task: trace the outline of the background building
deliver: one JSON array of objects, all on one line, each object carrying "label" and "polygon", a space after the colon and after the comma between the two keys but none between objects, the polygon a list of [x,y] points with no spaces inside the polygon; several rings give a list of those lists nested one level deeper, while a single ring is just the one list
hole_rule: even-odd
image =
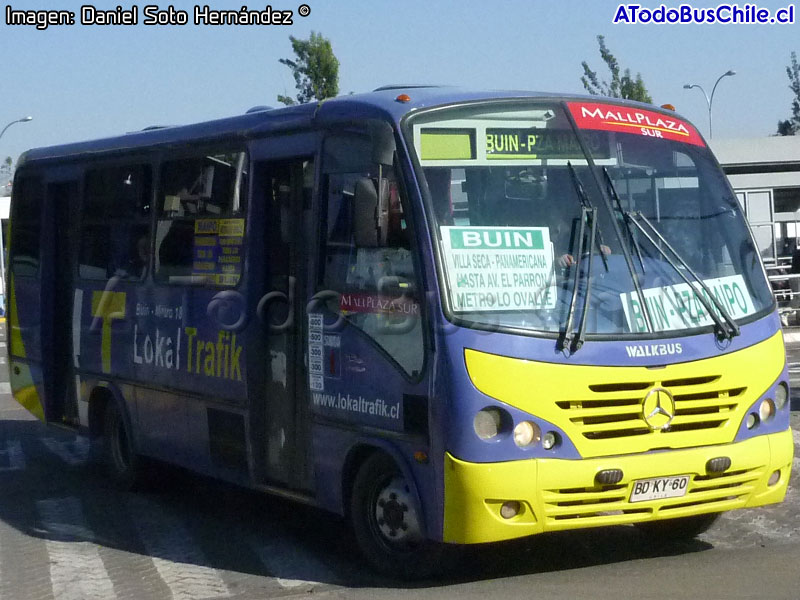
[{"label": "background building", "polygon": [[761,138],[714,140],[709,143],[728,177],[746,213],[765,263],[770,266],[789,263],[800,232],[800,136],[778,136]]}]

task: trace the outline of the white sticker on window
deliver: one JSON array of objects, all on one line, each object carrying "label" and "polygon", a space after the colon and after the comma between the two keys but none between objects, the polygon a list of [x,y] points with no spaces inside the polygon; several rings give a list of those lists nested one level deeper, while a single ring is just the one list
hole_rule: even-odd
[{"label": "white sticker on window", "polygon": [[[713,320],[708,313],[702,302],[686,282],[669,286],[644,289],[643,293],[648,311],[656,331],[665,331],[700,327],[712,324]],[[753,302],[742,276],[735,275],[702,280],[731,318],[736,319],[755,313]],[[620,294],[629,329],[633,332],[646,332],[647,328],[643,310],[638,294],[634,292]],[[716,311],[714,302],[701,287],[698,282],[692,286],[707,299],[709,305]]]},{"label": "white sticker on window", "polygon": [[308,360],[309,388],[314,391],[324,391],[323,366],[323,356],[324,352],[323,345],[323,315],[316,313],[308,313]]},{"label": "white sticker on window", "polygon": [[457,312],[478,311],[514,311],[551,309],[555,307],[557,291],[553,266],[553,252],[548,228],[536,227],[448,227],[440,227],[442,237],[446,272],[452,309]]}]

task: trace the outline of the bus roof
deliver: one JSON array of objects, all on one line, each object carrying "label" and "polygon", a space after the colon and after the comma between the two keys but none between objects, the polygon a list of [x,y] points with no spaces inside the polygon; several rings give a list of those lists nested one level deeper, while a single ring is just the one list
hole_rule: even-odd
[{"label": "bus roof", "polygon": [[[31,163],[86,158],[132,152],[158,147],[208,142],[233,137],[247,139],[284,131],[298,130],[324,126],[329,123],[357,118],[375,118],[398,122],[406,114],[415,110],[447,104],[480,100],[523,98],[600,99],[591,96],[522,91],[474,91],[456,87],[407,85],[409,86],[385,86],[372,92],[337,97],[322,102],[275,108],[254,109],[244,114],[226,118],[182,126],[150,127],[140,131],[94,140],[32,149],[22,154],[18,162],[19,167]],[[611,99],[616,103],[661,110],[653,106],[617,99]],[[409,95],[410,101],[401,102],[396,99],[401,94]]]}]

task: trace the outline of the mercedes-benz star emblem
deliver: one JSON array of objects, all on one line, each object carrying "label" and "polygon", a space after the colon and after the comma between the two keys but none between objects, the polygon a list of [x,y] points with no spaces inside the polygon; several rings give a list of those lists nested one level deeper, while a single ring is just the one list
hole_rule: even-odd
[{"label": "mercedes-benz star emblem", "polygon": [[642,408],[642,415],[645,422],[652,431],[662,431],[668,429],[674,418],[676,410],[673,396],[667,389],[659,387],[651,390],[644,398]]}]

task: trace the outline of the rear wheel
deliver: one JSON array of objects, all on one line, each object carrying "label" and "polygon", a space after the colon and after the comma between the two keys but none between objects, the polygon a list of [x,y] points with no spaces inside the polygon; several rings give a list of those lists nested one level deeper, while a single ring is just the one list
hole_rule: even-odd
[{"label": "rear wheel", "polygon": [[421,516],[417,512],[409,485],[394,461],[386,454],[378,453],[372,455],[361,465],[354,482],[350,506],[350,517],[357,541],[364,557],[376,570],[390,577],[416,579],[432,575],[440,566],[445,547],[424,538],[421,523]]},{"label": "rear wheel", "polygon": [[106,469],[113,482],[122,489],[133,489],[141,480],[141,461],[134,451],[131,436],[122,414],[115,402],[109,402],[106,408],[104,418],[103,440]]},{"label": "rear wheel", "polygon": [[693,516],[639,523],[635,526],[645,534],[659,540],[668,542],[687,541],[691,540],[708,530],[716,521],[720,515],[719,513],[706,514]]}]

